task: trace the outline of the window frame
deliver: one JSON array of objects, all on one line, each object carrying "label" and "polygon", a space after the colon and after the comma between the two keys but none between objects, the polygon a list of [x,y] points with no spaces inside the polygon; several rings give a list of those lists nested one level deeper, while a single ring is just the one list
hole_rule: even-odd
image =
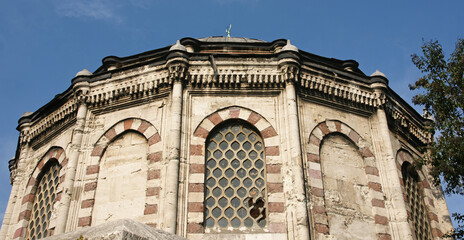
[{"label": "window frame", "polygon": [[[230,119],[219,124],[212,129],[205,140],[205,161],[204,194],[204,228],[207,233],[234,232],[263,232],[267,228],[269,223],[268,212],[268,202],[267,197],[268,193],[266,176],[267,175],[264,139],[261,135],[261,132],[254,126],[246,121],[239,119]],[[235,168],[234,175],[225,176],[226,174],[215,176],[213,172],[220,168],[220,162],[227,157],[221,158],[215,160],[216,165],[212,167],[209,166],[208,162],[214,159],[214,152],[219,150],[223,151],[224,155],[230,150],[234,150],[234,156],[230,158],[227,165],[222,170],[226,171]],[[234,189],[233,195],[227,196],[231,199],[224,205],[221,213],[218,217],[214,217],[213,210],[219,206],[218,200],[228,195],[223,191],[220,195],[213,196],[213,191],[220,186],[224,190],[231,188]],[[247,150],[243,146],[249,139],[252,134],[256,135],[257,139],[252,142],[252,146],[261,143],[261,147],[256,159],[250,159],[249,153],[255,150],[254,146]],[[232,143],[239,142],[238,135],[242,132],[244,128],[251,131],[246,133],[246,137],[240,144],[240,148],[232,149]],[[214,178],[218,180],[228,177],[230,180],[227,185],[221,186],[217,180],[215,185],[209,186],[208,179]],[[225,134],[232,133],[233,126],[238,126],[241,130],[230,140],[226,140]],[[246,209],[246,215],[241,218],[240,226],[232,225],[233,219],[239,218],[239,210],[243,214],[243,209]],[[238,171],[242,169],[245,170],[244,162],[251,160],[251,166],[245,173],[245,175],[240,178]],[[253,169],[259,169],[254,164],[259,161],[263,162],[257,165],[260,166],[258,174],[256,178],[252,179],[250,173]],[[229,220],[226,227],[221,227],[218,221],[226,216]],[[255,196],[251,196],[249,191],[255,187],[261,190]],[[243,150],[247,151],[246,155],[242,160],[238,159],[238,153]],[[244,187],[244,180],[248,178],[254,182],[247,188]],[[224,141],[230,143],[229,147],[221,150],[219,145]],[[235,197],[241,200],[240,204],[233,208],[232,201]],[[226,129],[222,138],[217,140],[213,140],[223,129]],[[208,207],[208,201],[211,197],[215,198],[216,202],[212,205]],[[252,219],[253,223],[251,226],[245,226],[245,219]],[[228,217],[225,211],[230,208],[234,209],[233,214]],[[240,185],[233,186],[232,179],[240,179]],[[261,178],[262,182],[262,187],[256,187],[256,180]],[[238,192],[243,187],[246,191],[245,195],[240,196]],[[213,225],[209,225],[211,216],[217,219]],[[235,167],[231,164],[236,160],[240,160],[239,166]],[[216,143],[216,148],[208,149],[212,142]],[[264,224],[259,225],[257,220],[264,221]],[[253,215],[257,217],[253,219]]]},{"label": "window frame", "polygon": [[[55,206],[54,206],[57,201],[58,189],[60,185],[60,174],[62,166],[61,166],[56,158],[51,158],[43,167],[38,175],[37,180],[34,186],[33,190],[34,200],[32,203],[32,207],[30,217],[27,224],[26,229],[25,239],[39,239],[53,235],[50,225],[53,213],[55,210]],[[54,186],[52,187],[50,186],[42,191],[43,182],[47,177],[49,181],[53,180]],[[43,203],[37,203],[45,199],[49,198],[49,202]],[[39,197],[42,193],[48,196],[43,196],[40,200]],[[37,231],[38,224],[40,224],[41,230]],[[51,193],[50,189],[53,189],[53,193]],[[39,233],[45,235],[38,236]],[[32,229],[35,231],[31,234]],[[39,209],[35,208],[39,206]],[[45,219],[42,217],[45,216]],[[44,228],[43,226],[47,226]]]}]

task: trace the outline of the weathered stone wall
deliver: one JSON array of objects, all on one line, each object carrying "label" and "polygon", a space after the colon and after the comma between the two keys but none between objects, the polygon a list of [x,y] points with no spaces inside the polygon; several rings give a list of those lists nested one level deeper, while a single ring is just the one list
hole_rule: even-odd
[{"label": "weathered stone wall", "polygon": [[[9,204],[12,204],[12,210],[9,216],[5,215],[5,219],[11,223],[2,225],[8,233],[5,239],[12,239],[25,233],[28,220],[32,213],[32,204],[34,200],[38,178],[42,168],[51,161],[56,160],[59,164],[61,168],[60,175],[60,184],[65,180],[65,170],[67,166],[68,158],[66,151],[69,147],[70,140],[72,135],[72,130],[68,129],[58,136],[52,139],[49,142],[38,147],[30,146],[24,147],[21,153],[21,161],[20,165],[15,173],[15,185],[12,190]],[[53,228],[56,224],[56,215],[62,205],[59,201],[63,190],[61,184],[57,190],[57,196],[53,205],[54,213],[51,218],[50,225]]]},{"label": "weathered stone wall", "polygon": [[[427,143],[427,134],[422,130],[424,120],[390,96],[386,78],[381,75],[365,76],[352,61],[323,59],[301,52],[288,42],[278,40],[273,43],[254,42],[247,51],[245,46],[214,47],[205,50],[193,43],[199,40],[185,39],[187,47],[177,44],[146,56],[123,60],[109,57],[95,75],[85,71],[74,78],[72,88],[52,111],[29,122],[21,120],[19,154],[12,172],[14,183],[7,211],[0,234],[0,239],[24,239],[35,195],[35,189],[42,167],[52,160],[61,165],[60,182],[49,228],[57,233],[80,231],[110,221],[127,218],[192,239],[414,239],[402,186],[401,163],[423,156],[418,147]],[[257,130],[264,143],[266,198],[266,226],[261,229],[229,229],[228,233],[213,232],[205,227],[205,143],[210,133],[223,122],[245,122]],[[451,228],[448,211],[440,189],[433,186],[425,166],[419,173],[433,233],[436,238]],[[256,54],[256,57],[236,57],[240,54]],[[226,56],[227,51],[233,51],[233,57]],[[206,51],[196,56],[194,51]],[[403,128],[395,130],[395,123]],[[221,53],[212,56],[211,51]]]},{"label": "weathered stone wall", "polygon": [[[124,218],[128,218],[136,220],[140,222],[148,222],[142,218],[144,212],[147,171],[148,167],[147,160],[148,144],[144,137],[132,132],[127,132],[118,137],[110,143],[102,157],[95,196],[94,210],[92,218],[92,225],[97,225],[106,222]],[[92,202],[87,203],[92,205]]]},{"label": "weathered stone wall", "polygon": [[340,135],[333,135],[324,139],[321,148],[321,167],[323,175],[324,192],[326,204],[330,234],[337,237],[337,239],[376,239],[374,220],[372,212],[371,197],[369,193],[367,178],[364,171],[365,165],[361,155],[351,141]]},{"label": "weathered stone wall", "polygon": [[149,104],[98,115],[91,114],[85,130],[88,134],[84,137],[82,150],[83,154],[77,173],[77,177],[75,185],[75,199],[71,204],[71,208],[74,213],[69,216],[68,221],[67,231],[71,231],[80,227],[91,226],[111,220],[126,218],[130,218],[159,228],[161,221],[159,212],[164,202],[160,201],[164,182],[161,176],[166,176],[163,158],[163,125],[169,120],[164,117],[166,101],[162,99]]}]

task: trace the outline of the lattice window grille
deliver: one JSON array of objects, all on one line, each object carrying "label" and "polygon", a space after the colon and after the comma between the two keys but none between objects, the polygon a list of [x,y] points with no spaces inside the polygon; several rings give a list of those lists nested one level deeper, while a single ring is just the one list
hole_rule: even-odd
[{"label": "lattice window grille", "polygon": [[205,196],[205,227],[207,231],[217,232],[250,229],[259,231],[267,225],[267,197],[265,178],[266,174],[264,156],[264,146],[262,138],[251,128],[239,123],[234,123],[226,125],[211,134],[207,141],[206,152]]},{"label": "lattice window grille", "polygon": [[425,240],[432,239],[430,232],[430,225],[428,220],[427,211],[425,204],[424,204],[422,192],[419,186],[418,181],[419,178],[416,171],[414,170],[413,166],[409,164],[403,168],[403,177],[407,198],[411,211],[411,216],[414,229],[417,240]]},{"label": "lattice window grille", "polygon": [[40,239],[44,237],[49,236],[49,225],[52,212],[57,189],[59,182],[59,173],[60,169],[58,165],[55,164],[50,166],[50,167],[42,177],[37,187],[36,194],[34,202],[32,209],[32,213],[27,230],[26,238],[31,240]]}]

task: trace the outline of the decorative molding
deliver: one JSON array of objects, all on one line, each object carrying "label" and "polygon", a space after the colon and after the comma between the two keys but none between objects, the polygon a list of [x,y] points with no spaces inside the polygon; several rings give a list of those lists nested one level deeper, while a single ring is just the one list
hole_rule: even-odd
[{"label": "decorative molding", "polygon": [[[417,119],[415,119],[408,114],[407,115],[407,111],[397,104],[392,101],[388,101],[390,102],[385,105],[385,109],[390,121],[389,120],[389,124],[393,126],[394,129],[400,127],[405,129],[407,133],[413,136],[418,140],[419,140],[422,145],[427,145],[433,140],[433,136],[430,132],[426,131],[425,126]],[[395,130],[400,130],[399,128]]]},{"label": "decorative molding", "polygon": [[361,85],[357,85],[353,82],[347,83],[341,81],[337,81],[337,78],[331,79],[322,76],[318,76],[307,72],[300,73],[300,77],[296,80],[300,87],[309,91],[310,92],[317,92],[324,95],[341,99],[349,101],[360,105],[364,105],[368,107],[379,107],[385,104],[387,100],[385,94],[375,92],[373,89],[369,89]]},{"label": "decorative molding", "polygon": [[55,133],[61,130],[62,126],[63,126],[72,121],[75,120],[75,116],[77,111],[77,100],[74,98],[69,98],[65,103],[49,114],[41,116],[45,116],[39,119],[32,123],[29,131],[22,131],[20,134],[20,141],[22,144],[31,142],[35,140]]},{"label": "decorative molding", "polygon": [[98,86],[92,87],[85,101],[90,107],[95,106],[101,106],[109,104],[116,101],[121,98],[126,97],[131,97],[131,99],[137,99],[146,96],[154,95],[160,87],[172,84],[172,81],[169,76],[168,71],[164,70],[161,70],[156,72],[151,72],[140,75],[127,77],[124,81],[114,81]]},{"label": "decorative molding", "polygon": [[281,73],[279,72],[277,68],[253,68],[248,70],[242,69],[232,69],[228,68],[224,69],[218,69],[217,76],[212,68],[204,67],[190,67],[188,80],[193,87],[226,87],[230,88],[249,87],[259,87],[263,88],[268,87],[282,87],[284,83]]}]

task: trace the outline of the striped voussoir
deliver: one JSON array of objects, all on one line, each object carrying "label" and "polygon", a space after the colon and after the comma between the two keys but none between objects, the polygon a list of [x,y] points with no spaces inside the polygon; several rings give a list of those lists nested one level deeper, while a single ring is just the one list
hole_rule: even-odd
[{"label": "striped voussoir", "polygon": [[329,234],[329,226],[327,213],[325,203],[323,179],[323,175],[321,169],[320,149],[323,138],[331,134],[340,134],[344,136],[354,143],[363,159],[365,171],[368,181],[369,194],[371,197],[372,208],[376,225],[377,239],[387,239],[391,238],[388,225],[388,214],[385,208],[384,197],[378,169],[375,163],[376,162],[369,143],[364,140],[356,131],[343,122],[336,120],[327,120],[320,123],[314,128],[309,136],[307,148],[307,165],[306,174],[309,184],[309,200],[313,203],[311,208],[314,219],[314,227],[317,233],[326,235]]},{"label": "striped voussoir", "polygon": [[[61,194],[63,190],[62,181],[64,181],[66,169],[67,160],[66,155],[63,148],[59,147],[51,147],[47,152],[40,160],[33,171],[26,187],[25,193],[21,201],[21,211],[18,217],[18,227],[15,232],[14,239],[24,239],[25,237],[27,226],[30,219],[33,205],[35,198],[36,191],[36,187],[40,181],[39,177],[42,172],[43,167],[47,165],[49,161],[53,160],[57,161],[60,167],[59,178],[60,176],[60,183],[56,193],[55,202],[59,201]],[[49,230],[56,226],[48,226]],[[52,210],[56,212],[56,209]]]},{"label": "striped voussoir", "polygon": [[149,148],[147,158],[148,171],[147,172],[147,184],[144,215],[153,215],[154,220],[158,213],[159,191],[159,183],[161,176],[162,147],[161,138],[156,128],[149,122],[145,120],[137,118],[129,118],[120,121],[107,130],[99,139],[96,143],[91,153],[91,163],[86,168],[86,174],[84,182],[84,190],[82,194],[81,207],[79,214],[78,227],[84,227],[92,225],[92,215],[95,199],[95,195],[97,187],[97,181],[100,168],[100,161],[108,145],[121,135],[129,131],[134,131],[144,136],[147,141]]},{"label": "striped voussoir", "polygon": [[[427,207],[428,214],[428,219],[430,223],[431,227],[431,232],[433,237],[439,237],[439,238],[443,236],[443,232],[440,230],[438,218],[437,214],[438,212],[435,207],[433,193],[430,185],[428,181],[421,171],[417,171],[420,180],[419,184],[419,188],[423,191],[424,195],[424,203]],[[401,169],[402,165],[406,162],[411,163],[409,164],[414,164],[414,159],[409,151],[404,149],[400,149],[397,153],[396,162],[399,174],[400,182],[403,188],[403,197],[406,203],[407,208],[409,208],[408,199],[404,185],[403,174],[402,176]],[[408,219],[411,220],[412,218],[412,214],[410,209],[408,209]]]},{"label": "striped voussoir", "polygon": [[[268,224],[269,232],[279,233],[287,231],[285,222],[283,188],[280,157],[279,137],[273,126],[260,114],[252,110],[238,106],[232,106],[217,111],[204,118],[196,128],[193,134],[189,150],[190,160],[189,167],[188,204],[187,231],[189,234],[204,233],[203,219],[204,217],[203,213],[205,166],[205,147],[206,139],[211,131],[219,124],[227,120],[239,119],[247,122],[256,127],[263,139],[265,147],[266,169],[267,173],[266,185],[268,192],[268,210],[271,220]],[[274,160],[279,158],[279,161]]]}]

